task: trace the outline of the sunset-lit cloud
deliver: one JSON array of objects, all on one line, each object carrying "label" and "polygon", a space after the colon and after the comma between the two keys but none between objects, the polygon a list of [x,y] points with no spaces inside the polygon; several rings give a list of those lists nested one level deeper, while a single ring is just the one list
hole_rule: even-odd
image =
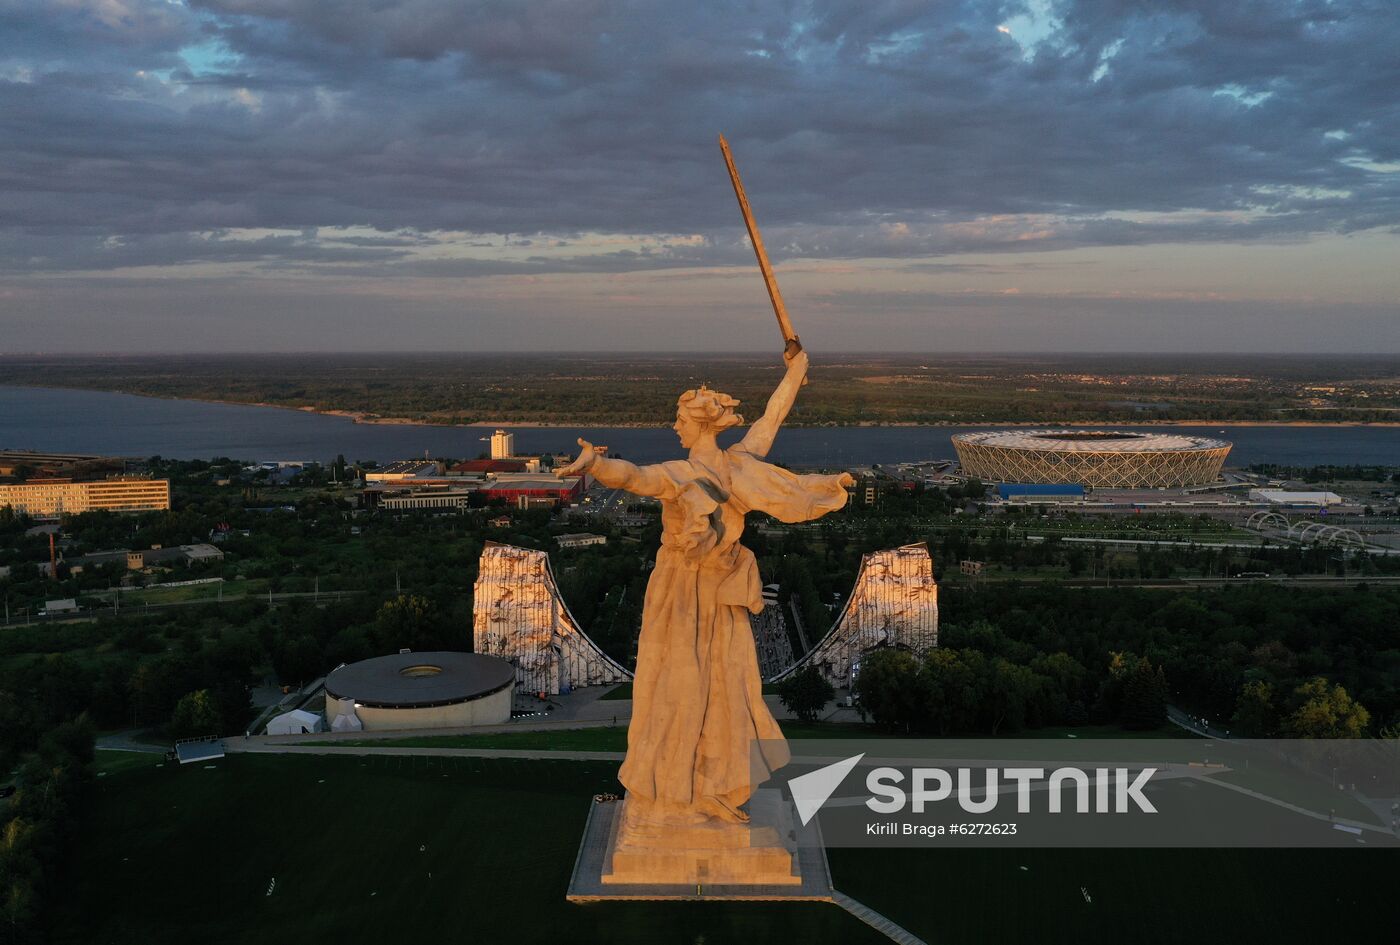
[{"label": "sunset-lit cloud", "polygon": [[[398,0],[362,5],[283,0],[0,0],[0,352],[53,347],[531,347],[545,337],[564,345],[644,347],[716,343],[676,325],[697,313],[726,328],[719,343],[728,348],[767,343],[772,329],[752,314],[766,303],[714,139],[729,136],[789,301],[821,308],[814,328],[833,344],[1016,347],[1035,343],[1048,307],[1064,345],[1159,343],[1157,305],[1198,329],[1176,333],[1176,346],[1307,345],[1289,319],[1317,318],[1332,349],[1400,350],[1400,332],[1374,313],[1400,297],[1400,101],[1395,94],[1400,11],[1381,0],[1132,4],[1039,0],[909,4],[892,0],[684,4],[567,0],[514,4]],[[272,306],[280,316],[245,332]],[[374,313],[396,326],[381,338]]]}]

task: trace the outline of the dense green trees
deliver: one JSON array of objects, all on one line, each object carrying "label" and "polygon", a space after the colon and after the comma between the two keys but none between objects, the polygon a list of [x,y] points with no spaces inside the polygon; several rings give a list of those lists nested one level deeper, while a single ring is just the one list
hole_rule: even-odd
[{"label": "dense green trees", "polygon": [[1166,681],[1161,666],[1154,667],[1149,659],[1144,657],[1133,661],[1131,668],[1127,669],[1121,680],[1122,692],[1121,720],[1124,727],[1130,730],[1150,730],[1158,728],[1166,722],[1166,703],[1168,692]]},{"label": "dense green trees", "polygon": [[451,634],[430,600],[422,596],[401,594],[381,605],[376,615],[370,638],[375,650],[381,653],[391,653],[405,648],[417,651],[444,649]]},{"label": "dense green trees", "polygon": [[167,734],[174,739],[216,736],[226,731],[225,723],[216,701],[208,688],[184,694],[176,704],[167,728]]},{"label": "dense green trees", "polygon": [[1084,673],[1066,654],[1056,654],[1053,663],[1041,663],[1046,671],[977,649],[940,647],[930,651],[920,660],[907,651],[893,648],[881,649],[865,656],[854,688],[863,714],[882,725],[902,732],[947,735],[979,733],[997,735],[1050,724],[1078,724],[1073,715],[1064,688],[1066,678],[1077,679]]},{"label": "dense green trees", "polygon": [[1294,689],[1292,701],[1293,709],[1283,722],[1283,734],[1290,738],[1356,738],[1365,734],[1370,723],[1370,714],[1364,707],[1354,701],[1343,686],[1330,684],[1323,677],[1315,677]]},{"label": "dense green trees", "polygon": [[[1113,652],[1146,657],[1163,674],[1169,702],[1221,726],[1234,716],[1245,684],[1258,681],[1269,685],[1280,718],[1297,707],[1276,701],[1318,675],[1345,689],[1351,699],[1365,707],[1378,727],[1400,720],[1400,645],[1393,628],[1400,625],[1400,589],[1362,587],[1340,590],[1304,590],[1259,584],[1235,588],[1172,592],[1127,588],[1108,590],[1046,585],[1001,585],[995,593],[946,587],[940,601],[944,614],[958,616],[944,628],[941,642],[950,647],[973,646],[1029,665],[1036,654],[1066,653],[1100,680],[1109,675]],[[1092,717],[1106,721],[1119,717],[1122,706],[1113,686],[1101,691],[1083,695]]]},{"label": "dense green trees", "polygon": [[1232,731],[1240,736],[1263,738],[1277,735],[1278,718],[1273,689],[1269,683],[1261,679],[1255,679],[1245,683],[1240,693],[1232,719]]},{"label": "dense green trees", "polygon": [[45,941],[46,917],[64,897],[60,884],[61,864],[76,838],[83,783],[92,759],[94,732],[86,716],[51,727],[25,757],[14,776],[15,795],[0,804],[0,941],[19,944]]},{"label": "dense green trees", "polygon": [[820,673],[815,667],[809,665],[800,671],[791,675],[778,684],[777,691],[782,704],[802,721],[809,722],[815,721],[819,713],[835,696],[835,689]]}]

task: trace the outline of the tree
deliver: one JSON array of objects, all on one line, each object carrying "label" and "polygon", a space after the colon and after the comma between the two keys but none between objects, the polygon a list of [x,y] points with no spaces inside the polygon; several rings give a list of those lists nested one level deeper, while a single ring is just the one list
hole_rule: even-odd
[{"label": "tree", "polygon": [[407,648],[417,651],[433,649],[437,646],[439,622],[431,600],[417,595],[401,595],[383,604],[377,614],[372,637],[373,641],[380,650],[392,651]]},{"label": "tree", "polygon": [[854,687],[861,715],[870,717],[878,724],[907,731],[919,722],[919,712],[917,686],[918,664],[913,655],[906,651],[890,648],[883,648],[867,655],[862,661]]},{"label": "tree", "polygon": [[925,655],[919,678],[919,688],[924,710],[922,714],[930,727],[942,735],[969,730],[975,723],[977,707],[980,701],[978,681],[971,666],[963,659],[960,651],[952,648],[934,648]]},{"label": "tree", "polygon": [[223,728],[223,721],[220,715],[216,701],[208,688],[184,694],[177,703],[169,725],[168,733],[173,738],[177,739],[219,734]]},{"label": "tree", "polygon": [[1287,737],[1320,739],[1335,738],[1358,738],[1364,735],[1370,720],[1370,713],[1359,703],[1355,702],[1341,685],[1330,685],[1325,678],[1319,676],[1295,688],[1293,700],[1295,707],[1284,722],[1283,731]]},{"label": "tree", "polygon": [[1153,667],[1150,661],[1145,657],[1138,660],[1136,665],[1125,677],[1123,685],[1122,724],[1129,730],[1152,730],[1160,727],[1166,721],[1166,700],[1168,689],[1161,667]]},{"label": "tree", "polygon": [[1026,725],[1032,706],[1044,681],[1027,667],[1015,664],[1000,656],[983,662],[985,696],[982,705],[983,723],[992,735],[997,735],[1004,725],[1010,731],[1018,730]]},{"label": "tree", "polygon": [[1239,734],[1251,737],[1269,737],[1275,732],[1277,724],[1277,713],[1274,703],[1274,695],[1272,685],[1259,679],[1246,683],[1240,693],[1232,720],[1233,726]]},{"label": "tree", "polygon": [[814,666],[809,665],[797,673],[791,675],[778,684],[777,691],[782,704],[803,722],[814,722],[818,714],[835,696],[835,689]]},{"label": "tree", "polygon": [[1082,725],[1087,721],[1087,712],[1084,706],[1084,699],[1088,674],[1086,668],[1077,660],[1062,650],[1053,653],[1036,655],[1030,664],[1032,670],[1046,679],[1045,692],[1049,713],[1054,719],[1067,724]]}]

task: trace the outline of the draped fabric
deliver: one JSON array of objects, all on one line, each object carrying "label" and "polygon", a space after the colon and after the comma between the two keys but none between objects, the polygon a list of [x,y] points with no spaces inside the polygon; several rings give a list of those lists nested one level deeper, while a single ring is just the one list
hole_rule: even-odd
[{"label": "draped fabric", "polygon": [[[648,799],[687,807],[709,797],[734,810],[748,800],[754,785],[790,759],[780,729],[763,701],[756,651],[748,614],[762,611],[761,585],[754,554],[739,544],[746,512],[757,509],[787,523],[808,520],[844,506],[847,495],[837,476],[798,476],[733,447],[725,452],[716,469],[689,460],[669,462],[646,471],[661,471],[659,494],[663,507],[663,542],[646,589],[626,758],[618,776],[629,792]],[[753,740],[762,740],[762,756],[751,760]]]}]

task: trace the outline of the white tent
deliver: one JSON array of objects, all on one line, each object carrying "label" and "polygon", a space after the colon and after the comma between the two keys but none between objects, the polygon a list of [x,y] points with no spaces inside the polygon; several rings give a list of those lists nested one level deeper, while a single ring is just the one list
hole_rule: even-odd
[{"label": "white tent", "polygon": [[277,716],[270,720],[266,729],[267,735],[282,735],[305,734],[323,731],[324,727],[323,720],[319,714],[303,710],[293,710]]},{"label": "white tent", "polygon": [[330,727],[332,731],[338,732],[345,731],[363,731],[363,726],[361,721],[351,708],[347,713],[341,714],[337,714],[331,721]]}]

